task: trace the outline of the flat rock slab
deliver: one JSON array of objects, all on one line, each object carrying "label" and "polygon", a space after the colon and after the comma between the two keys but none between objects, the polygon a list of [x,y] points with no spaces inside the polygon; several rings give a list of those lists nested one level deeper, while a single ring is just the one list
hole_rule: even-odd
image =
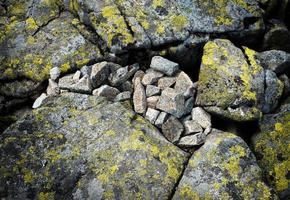
[{"label": "flat rock slab", "polygon": [[25,116],[1,134],[0,155],[1,168],[0,179],[0,196],[9,199],[32,199],[46,197],[50,199],[135,199],[168,199],[174,187],[182,172],[184,163],[187,159],[188,155],[170,143],[160,134],[158,130],[141,117],[135,114],[120,103],[109,103],[104,98],[79,94],[66,93],[58,98],[49,99],[42,107]]},{"label": "flat rock slab", "polygon": [[215,130],[208,136],[204,145],[193,154],[186,169],[173,198],[177,200],[180,199],[186,200],[199,199],[276,199],[274,195],[270,193],[270,189],[263,181],[262,174],[260,169],[253,154],[250,150],[245,142],[239,137],[230,133],[226,133]]}]

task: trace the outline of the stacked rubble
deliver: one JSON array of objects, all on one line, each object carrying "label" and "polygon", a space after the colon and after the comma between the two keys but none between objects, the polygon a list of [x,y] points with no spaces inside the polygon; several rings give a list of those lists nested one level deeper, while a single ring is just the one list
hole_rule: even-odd
[{"label": "stacked rubble", "polygon": [[204,143],[206,136],[211,132],[211,116],[200,107],[194,108],[195,96],[197,87],[197,83],[193,83],[190,77],[184,72],[180,70],[178,64],[159,56],[154,56],[151,61],[150,68],[145,71],[141,70],[139,64],[135,64],[124,67],[114,63],[108,62],[103,62],[95,64],[91,66],[85,66],[73,74],[70,74],[60,77],[60,71],[57,67],[52,69],[50,75],[49,83],[46,94],[44,93],[35,101],[33,108],[39,107],[43,101],[49,96],[55,96],[66,91],[88,94],[105,97],[109,100],[117,102],[129,100],[133,102],[134,111],[147,119],[152,124],[159,128],[167,139],[171,142],[181,147],[192,147]]}]

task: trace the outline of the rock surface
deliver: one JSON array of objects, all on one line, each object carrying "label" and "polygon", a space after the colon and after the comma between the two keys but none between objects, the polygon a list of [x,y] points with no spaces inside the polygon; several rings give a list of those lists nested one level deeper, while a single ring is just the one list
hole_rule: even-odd
[{"label": "rock surface", "polygon": [[280,112],[274,114],[264,115],[260,123],[261,132],[255,135],[252,140],[252,144],[254,148],[254,152],[261,167],[266,175],[268,180],[271,184],[276,190],[281,198],[286,199],[290,198],[290,191],[289,187],[290,181],[289,175],[290,157],[289,158],[290,152],[289,146],[290,140],[290,101],[287,102],[281,108]]},{"label": "rock surface", "polygon": [[276,199],[267,185],[263,182],[261,170],[260,169],[253,154],[242,139],[230,133],[224,133],[214,130],[208,137],[204,145],[193,154],[175,193],[173,199],[213,199]]},{"label": "rock surface", "polygon": [[187,159],[188,155],[164,139],[156,129],[141,117],[136,115],[119,103],[110,103],[101,98],[79,94],[65,93],[61,97],[51,99],[43,106],[24,117],[0,135],[0,140],[4,142],[0,144],[0,159],[1,163],[0,184],[0,195],[5,198],[12,199],[112,199],[126,199],[146,198],[155,199],[167,199],[174,187],[182,172],[183,164]]},{"label": "rock surface", "polygon": [[208,42],[205,46],[199,76],[198,90],[197,95],[196,104],[205,107],[210,112],[224,117],[239,121],[254,120],[259,118],[261,114],[258,103],[262,97],[264,85],[264,70],[255,59],[255,52],[247,48],[245,49],[245,53],[248,58],[249,62],[247,60],[241,49],[236,48],[229,40],[218,39]]}]

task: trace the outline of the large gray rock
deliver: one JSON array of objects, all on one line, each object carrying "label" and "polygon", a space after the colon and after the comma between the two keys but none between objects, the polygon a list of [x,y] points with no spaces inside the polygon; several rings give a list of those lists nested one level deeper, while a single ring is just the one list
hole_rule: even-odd
[{"label": "large gray rock", "polygon": [[119,199],[168,199],[182,173],[183,166],[187,159],[188,155],[167,141],[152,125],[120,103],[109,103],[103,98],[79,94],[67,93],[58,98],[50,99],[40,108],[35,110],[22,118],[0,135],[0,160],[1,164],[0,183],[0,197],[6,199]]},{"label": "large gray rock", "polygon": [[290,151],[289,147],[290,141],[290,97],[282,105],[277,113],[264,115],[259,124],[261,131],[255,135],[252,139],[252,144],[255,155],[256,154],[258,162],[271,186],[276,190],[281,199],[285,199],[285,200],[290,198],[290,186],[289,188],[290,181],[289,172],[290,156],[289,158]]},{"label": "large gray rock", "polygon": [[205,46],[199,76],[198,90],[197,93],[196,104],[200,106],[205,107],[207,111],[224,117],[239,121],[255,120],[259,118],[261,113],[259,109],[259,102],[263,99],[264,89],[264,71],[255,57],[256,52],[245,47],[245,56],[242,50],[236,47],[228,40],[221,39],[217,39],[209,42]]},{"label": "large gray rock", "polygon": [[277,199],[271,192],[270,188],[264,183],[261,171],[256,161],[255,157],[246,144],[240,137],[230,133],[225,133],[215,130],[208,136],[204,145],[193,154],[174,195],[173,199],[182,199],[186,200],[195,199]]},{"label": "large gray rock", "polygon": [[161,1],[141,0],[139,1],[131,0],[125,1],[111,1],[107,2],[97,1],[83,1],[73,10],[78,13],[82,21],[88,24],[95,29],[98,34],[111,50],[112,52],[117,53],[125,52],[131,49],[139,49],[149,48],[153,46],[160,46],[187,39],[190,33],[212,33],[239,32],[240,37],[251,34],[256,34],[264,28],[262,17],[262,9],[259,8],[258,2],[254,0],[248,1],[217,1],[179,0]]}]

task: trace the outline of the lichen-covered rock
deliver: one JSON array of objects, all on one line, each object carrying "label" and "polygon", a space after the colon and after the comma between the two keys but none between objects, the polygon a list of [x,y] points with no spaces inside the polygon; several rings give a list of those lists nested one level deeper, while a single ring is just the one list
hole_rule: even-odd
[{"label": "lichen-covered rock", "polygon": [[279,195],[283,199],[289,199],[290,195],[290,180],[289,176],[290,166],[290,150],[289,146],[290,140],[290,100],[288,103],[284,104],[281,108],[279,113],[274,114],[264,115],[260,123],[261,132],[255,135],[252,140],[253,149],[257,157],[258,162],[265,173],[269,182],[275,188]]},{"label": "lichen-covered rock", "polygon": [[[78,21],[69,12],[62,12],[60,16],[54,19],[44,26],[38,26],[36,21],[37,20],[31,17],[25,21],[21,21],[16,18],[10,18],[5,27],[5,34],[1,35],[0,44],[1,53],[5,59],[1,60],[0,71],[0,80],[4,80],[18,78],[27,78],[36,81],[42,81],[48,78],[51,67],[59,67],[61,72],[65,72],[75,67],[80,67],[90,62],[101,58],[101,54],[97,46],[85,39],[85,38],[73,24]],[[35,30],[30,35],[26,30]]]},{"label": "lichen-covered rock", "polygon": [[16,98],[23,98],[28,97],[32,94],[35,94],[43,88],[42,84],[33,81],[27,80],[20,80],[22,81],[17,81],[5,83],[1,83],[0,86],[0,95]]},{"label": "lichen-covered rock", "polygon": [[[259,118],[261,113],[259,109],[259,103],[263,97],[264,89],[264,71],[255,58],[255,51],[245,48],[246,57],[243,53],[242,50],[236,47],[228,40],[221,39],[217,39],[207,43],[204,48],[204,52],[199,76],[198,89],[196,103],[198,105],[206,108],[206,110],[212,113],[220,115],[224,117],[239,121],[253,120]],[[248,58],[249,64],[247,61]]]},{"label": "lichen-covered rock", "polygon": [[105,99],[81,94],[66,93],[58,98],[49,99],[43,106],[22,118],[0,135],[1,142],[0,147],[0,197],[10,199],[131,199],[168,199],[174,187],[182,172],[184,162],[187,160],[187,154],[168,142],[156,129],[140,116],[136,115],[120,103],[109,103]]},{"label": "lichen-covered rock", "polygon": [[268,186],[263,182],[262,173],[256,161],[255,157],[246,144],[241,138],[233,134],[215,130],[208,136],[204,145],[193,154],[174,195],[173,199],[182,199],[186,200],[195,199],[277,199],[271,192]]},{"label": "lichen-covered rock", "polygon": [[189,32],[206,33],[219,33],[239,31],[242,35],[249,34],[249,32],[256,33],[263,29],[262,12],[258,5],[258,2],[254,0],[248,1],[243,0],[239,1],[235,0],[204,1],[196,0],[191,1],[187,0],[172,0],[168,1],[162,0],[143,0],[139,1],[131,0],[125,1],[82,1],[77,7],[76,11],[79,15],[82,21],[92,26],[113,52],[123,52],[129,49],[136,48],[149,48],[153,46],[158,46],[178,41],[182,41],[188,38]]}]

